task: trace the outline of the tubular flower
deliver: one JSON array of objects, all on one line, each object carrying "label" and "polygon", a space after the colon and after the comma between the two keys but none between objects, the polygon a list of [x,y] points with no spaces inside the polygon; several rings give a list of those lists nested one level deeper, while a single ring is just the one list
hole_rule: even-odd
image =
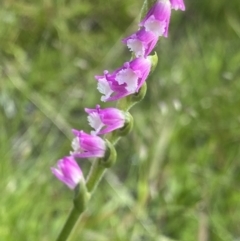
[{"label": "tubular flower", "polygon": [[170,0],[171,5],[172,9],[176,10],[181,9],[179,10],[185,11],[185,6],[183,0]]},{"label": "tubular flower", "polygon": [[91,135],[84,132],[85,131],[81,131],[75,130],[73,129],[72,131],[75,136],[75,137],[72,142],[72,145],[73,151],[69,153],[75,157],[82,158],[102,157],[103,157],[105,153],[106,147],[105,141],[101,138],[95,135]]},{"label": "tubular flower", "polygon": [[158,36],[162,36],[167,37],[168,35],[168,29],[170,20],[171,12],[171,5],[169,1],[170,0],[158,0],[148,12],[145,18],[141,21],[139,25],[145,27],[146,31],[149,31],[153,33]]},{"label": "tubular flower", "polygon": [[[95,109],[91,109],[85,108],[85,111],[89,114],[88,119],[88,121],[91,127],[95,129],[94,134],[105,134],[117,129],[121,128],[124,126],[125,120],[124,112],[116,108],[110,108],[100,109],[100,105],[97,105]],[[106,127],[103,129],[101,128]]]},{"label": "tubular flower", "polygon": [[82,178],[84,181],[84,178],[81,170],[77,163],[72,156],[66,156],[59,160],[57,164],[57,168],[51,168],[52,173],[61,181],[65,184],[71,189],[74,189],[80,181]]},{"label": "tubular flower", "polygon": [[141,28],[141,29],[137,31],[137,32],[122,40],[128,47],[130,50],[131,51],[135,53],[136,57],[146,57],[152,50],[155,46],[158,40],[158,36],[157,36],[153,33],[149,31],[146,31],[145,28]]},{"label": "tubular flower", "polygon": [[[102,76],[95,76],[98,82],[97,88],[101,94],[103,94],[102,98],[101,96],[101,101],[105,102],[108,101],[113,101],[124,97],[128,95],[128,91],[125,88],[126,85],[120,85],[115,81],[111,79],[111,81],[108,77],[111,75],[107,72],[109,71],[104,71],[104,75]],[[114,96],[111,95],[114,94]]]},{"label": "tubular flower", "polygon": [[100,90],[98,91],[104,95],[101,97],[101,101],[105,102],[108,101],[114,101],[122,98],[128,95],[132,94],[132,92],[129,92],[126,88],[127,85],[125,84],[120,85],[114,80],[109,78],[110,74],[106,74],[104,78],[104,76],[96,76],[96,79],[98,79],[98,84],[97,89]]},{"label": "tubular flower", "polygon": [[126,62],[123,66],[116,70],[112,73],[108,73],[108,71],[104,71],[104,76],[94,76],[98,81],[98,89],[101,93],[105,95],[100,99],[103,101],[111,101],[119,99],[131,94],[138,92],[138,91],[145,81],[150,72],[151,68],[151,61],[147,58],[140,57],[128,62]]}]

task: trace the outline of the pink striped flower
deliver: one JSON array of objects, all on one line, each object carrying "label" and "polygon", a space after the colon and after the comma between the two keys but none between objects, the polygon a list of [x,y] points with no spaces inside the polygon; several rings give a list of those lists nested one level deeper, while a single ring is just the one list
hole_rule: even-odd
[{"label": "pink striped flower", "polygon": [[73,129],[72,131],[75,136],[75,137],[72,142],[72,145],[73,151],[69,153],[75,157],[82,158],[102,157],[105,155],[106,146],[105,141],[101,138],[95,135],[91,135],[84,132],[85,131],[81,131],[75,130]]},{"label": "pink striped flower", "polygon": [[123,127],[124,126],[125,120],[124,112],[116,108],[109,108],[101,109],[99,105],[97,105],[95,109],[91,109],[85,108],[85,111],[89,114],[88,117],[88,121],[91,127],[95,129],[95,134],[105,134],[115,130]]},{"label": "pink striped flower", "polygon": [[152,50],[155,46],[158,40],[158,36],[153,33],[149,31],[146,31],[144,27],[143,27],[135,33],[126,38],[125,38],[121,41],[127,45],[130,50],[131,51],[135,53],[136,57],[146,57]]},{"label": "pink striped flower", "polygon": [[145,18],[140,22],[140,26],[144,26],[147,32],[148,31],[149,31],[153,33],[157,36],[162,36],[167,37],[168,35],[168,29],[170,20],[171,12],[171,5],[169,1],[170,0],[158,0],[148,12]]},{"label": "pink striped flower", "polygon": [[57,166],[57,168],[51,168],[52,173],[61,181],[65,184],[71,189],[74,189],[80,181],[82,178],[84,181],[84,178],[81,170],[77,163],[72,156],[66,156],[58,161]]},{"label": "pink striped flower", "polygon": [[185,5],[183,0],[170,0],[171,5],[172,9],[176,10],[181,9],[179,10],[185,11]]},{"label": "pink striped flower", "polygon": [[131,94],[138,92],[138,91],[145,81],[149,74],[151,69],[151,61],[147,58],[139,57],[141,58],[136,58],[130,62],[126,62],[123,66],[116,70],[112,73],[108,73],[108,71],[104,71],[104,76],[94,76],[98,81],[98,87],[99,92],[103,94],[101,101],[111,101],[119,99]]}]

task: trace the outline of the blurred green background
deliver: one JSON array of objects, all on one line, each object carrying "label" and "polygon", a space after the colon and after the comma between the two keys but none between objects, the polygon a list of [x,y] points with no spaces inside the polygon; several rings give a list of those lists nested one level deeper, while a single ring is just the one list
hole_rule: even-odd
[{"label": "blurred green background", "polygon": [[[148,90],[146,98],[131,110],[135,120],[134,131],[126,138],[121,139],[117,147],[118,155],[118,162],[105,176],[91,201],[80,225],[75,240],[94,241],[165,241],[169,240],[198,241],[235,241],[240,240],[240,66],[240,0],[224,1],[214,0],[186,1],[186,12],[173,11],[168,39],[161,38],[156,49],[160,60],[155,71],[148,80]],[[52,241],[57,237],[71,207],[72,192],[51,175],[50,169],[58,159],[69,153],[72,136],[71,128],[90,130],[83,107],[91,108],[100,103],[94,75],[101,74],[104,69],[112,70],[131,58],[126,47],[121,43],[121,39],[137,30],[139,14],[143,1],[130,0],[55,0],[31,1],[1,0],[0,12],[0,181],[0,241]],[[81,159],[80,163],[86,176],[91,163],[87,161]],[[110,106],[116,103],[106,103],[101,106]]]}]

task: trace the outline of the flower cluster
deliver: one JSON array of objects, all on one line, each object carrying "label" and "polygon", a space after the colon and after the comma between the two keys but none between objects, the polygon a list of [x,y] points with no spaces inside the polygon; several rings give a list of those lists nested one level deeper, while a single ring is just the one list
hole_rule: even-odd
[{"label": "flower cluster", "polygon": [[[118,100],[132,94],[138,93],[140,89],[145,82],[150,72],[152,64],[151,59],[149,55],[156,45],[160,36],[167,37],[171,14],[171,9],[180,10],[185,11],[184,0],[157,0],[139,24],[139,28],[136,32],[125,38],[122,41],[133,53],[135,57],[130,61],[126,62],[119,68],[111,72],[105,70],[102,75],[95,76],[97,83],[97,88],[102,95],[101,101],[105,102]],[[66,184],[69,188],[74,189],[81,180],[85,181],[81,170],[74,158],[100,158],[104,157],[107,149],[106,141],[100,136],[114,131],[118,129],[124,128],[127,122],[127,113],[116,108],[102,108],[98,104],[95,109],[85,108],[85,112],[89,115],[87,118],[90,126],[94,129],[90,134],[77,130],[72,130],[74,137],[72,144],[73,151],[70,152],[70,156],[67,156],[58,161],[57,168],[52,168],[53,174],[61,181]]]}]

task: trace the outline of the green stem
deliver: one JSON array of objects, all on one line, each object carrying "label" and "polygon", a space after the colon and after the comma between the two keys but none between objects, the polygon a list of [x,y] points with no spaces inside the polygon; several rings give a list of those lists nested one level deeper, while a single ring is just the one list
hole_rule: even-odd
[{"label": "green stem", "polygon": [[141,9],[140,14],[140,22],[142,20],[144,15],[147,13],[148,7],[148,1],[146,0],[144,0],[144,2]]},{"label": "green stem", "polygon": [[68,238],[75,224],[80,217],[80,215],[82,212],[75,207],[73,207],[69,214],[68,218],[63,228],[56,241],[64,241],[68,240]]},{"label": "green stem", "polygon": [[95,189],[100,181],[106,170],[106,169],[107,168],[102,165],[101,164],[100,159],[95,159],[93,165],[92,163],[91,169],[87,178],[86,186],[88,190],[89,193],[92,193]]},{"label": "green stem", "polygon": [[82,179],[80,182],[74,190],[75,192],[75,196],[73,201],[73,205],[74,204],[72,209],[70,212],[66,222],[61,232],[58,237],[57,241],[66,241],[66,240],[70,241],[72,236],[71,237],[71,233],[78,220],[80,220],[81,215],[84,211],[86,207],[88,201],[90,197],[90,195],[87,190],[85,182]]}]

